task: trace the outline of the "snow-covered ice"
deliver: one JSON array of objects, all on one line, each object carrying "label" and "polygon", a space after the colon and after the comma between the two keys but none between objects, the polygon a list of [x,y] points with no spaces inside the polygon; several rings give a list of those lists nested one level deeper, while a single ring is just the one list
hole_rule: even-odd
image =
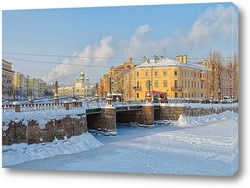
[{"label": "snow-covered ice", "polygon": [[[133,126],[129,124],[118,124],[117,128],[118,136],[102,136],[98,134],[94,135],[95,139],[102,143],[97,147],[77,153],[71,154],[70,149],[74,150],[74,147],[69,147],[68,151],[61,153],[64,155],[58,155],[59,153],[54,157],[39,160],[35,160],[11,166],[6,165],[6,167],[13,168],[38,169],[57,170],[82,171],[116,172],[139,173],[179,174],[194,175],[231,176],[238,171],[238,114],[230,111],[228,111],[218,115],[216,114],[198,117],[190,117],[182,116],[176,121],[156,121],[155,127],[151,129]],[[57,147],[49,149],[49,152],[58,151]],[[3,152],[3,160],[7,160],[6,152]],[[4,151],[8,151],[7,147],[3,147]],[[41,155],[38,153],[33,155]],[[39,147],[35,149],[39,150]]]},{"label": "snow-covered ice", "polygon": [[55,138],[54,142],[49,143],[45,143],[33,144],[29,145],[25,143],[15,144],[9,145],[11,146],[5,146],[7,145],[2,146],[2,161],[3,167],[7,166],[21,163],[34,160],[48,158],[53,157],[59,155],[77,153],[95,148],[101,146],[102,144],[92,136],[93,135],[87,132],[81,135],[77,136],[74,136],[70,138],[65,137],[64,140],[59,140]]}]

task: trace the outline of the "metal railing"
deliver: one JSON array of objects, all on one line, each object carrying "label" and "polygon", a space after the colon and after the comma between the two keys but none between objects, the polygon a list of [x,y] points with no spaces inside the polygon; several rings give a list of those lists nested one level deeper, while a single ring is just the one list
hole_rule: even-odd
[{"label": "metal railing", "polygon": [[[63,102],[59,102],[61,103],[44,103],[24,104],[20,104],[20,111],[28,111],[47,110],[52,110],[65,109],[65,103]],[[104,107],[106,105],[106,101],[85,101],[81,100],[79,101],[75,101],[76,104],[77,102],[77,105],[74,105],[74,102],[69,102],[67,102],[69,106],[69,109],[80,108],[91,109]],[[123,102],[113,101],[112,104],[114,107],[129,106],[139,106],[143,104],[142,102],[138,102],[132,101]],[[15,112],[14,105],[12,104],[8,105],[2,105],[2,112]]]}]

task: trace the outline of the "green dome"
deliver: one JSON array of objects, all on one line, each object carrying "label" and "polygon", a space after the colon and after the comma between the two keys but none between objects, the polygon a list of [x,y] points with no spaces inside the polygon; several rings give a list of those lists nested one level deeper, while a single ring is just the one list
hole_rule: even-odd
[{"label": "green dome", "polygon": [[80,80],[84,80],[85,75],[82,71],[80,74]]}]

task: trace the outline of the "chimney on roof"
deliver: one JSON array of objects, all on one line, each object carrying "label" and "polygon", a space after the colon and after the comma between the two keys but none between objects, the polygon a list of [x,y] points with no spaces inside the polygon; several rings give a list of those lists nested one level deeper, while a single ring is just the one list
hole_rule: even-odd
[{"label": "chimney on roof", "polygon": [[157,63],[158,58],[155,54],[154,57],[154,62]]},{"label": "chimney on roof", "polygon": [[186,65],[187,61],[187,55],[183,55],[183,63],[185,63]]},{"label": "chimney on roof", "polygon": [[132,58],[129,58],[129,63],[132,63],[133,62]]},{"label": "chimney on roof", "polygon": [[178,55],[180,56],[176,56],[176,60],[182,63],[186,64],[187,62],[187,55]]},{"label": "chimney on roof", "polygon": [[143,58],[143,62],[144,64],[147,60],[145,55]]}]

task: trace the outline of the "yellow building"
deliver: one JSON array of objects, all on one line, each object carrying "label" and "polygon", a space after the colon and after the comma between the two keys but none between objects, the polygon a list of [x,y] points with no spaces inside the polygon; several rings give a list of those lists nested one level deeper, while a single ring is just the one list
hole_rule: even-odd
[{"label": "yellow building", "polygon": [[145,99],[147,92],[148,87],[148,83],[150,83],[150,91],[162,92],[169,98],[179,98],[193,100],[198,100],[203,99],[209,96],[209,86],[208,81],[211,75],[209,69],[205,67],[198,64],[192,63],[187,62],[187,56],[177,56],[178,61],[173,59],[165,58],[160,58],[156,57],[151,60],[147,60],[144,58],[143,62],[139,65],[130,67],[121,71],[116,75],[113,86],[113,90],[117,89],[117,91],[123,94],[123,99],[126,100],[140,101]]},{"label": "yellow building", "polygon": [[2,59],[2,97],[5,98],[13,98],[14,96],[13,90],[14,86],[14,71],[12,71],[12,63],[11,63],[7,61]]},{"label": "yellow building", "polygon": [[[124,99],[124,94],[125,92],[128,93],[127,83],[125,82],[129,81],[128,78],[129,77],[128,74],[130,70],[134,67],[135,67],[135,63],[134,63],[132,58],[130,58],[128,62],[124,62],[119,66],[115,67],[111,67],[109,72],[106,74],[104,74],[103,78],[100,79],[100,83],[98,87],[98,95],[104,98],[108,95],[107,94],[111,92],[113,94],[122,94]],[[126,81],[123,79],[126,78]]]},{"label": "yellow building", "polygon": [[35,78],[28,78],[28,95],[27,93],[28,98],[35,99],[37,99],[39,96],[39,80]]},{"label": "yellow building", "polygon": [[24,75],[23,73],[17,72],[14,75],[14,92],[15,98],[20,100],[23,99],[27,99],[28,97],[28,83],[29,79],[28,76]]},{"label": "yellow building", "polygon": [[39,97],[39,80],[34,78],[31,78],[27,75],[22,74],[24,73],[16,72],[14,75],[14,91],[13,89],[15,99],[20,99],[18,100],[25,99],[23,100],[30,99],[34,99]]},{"label": "yellow building", "polygon": [[48,89],[46,82],[40,79],[38,79],[38,97],[42,97],[46,96],[46,92]]}]

